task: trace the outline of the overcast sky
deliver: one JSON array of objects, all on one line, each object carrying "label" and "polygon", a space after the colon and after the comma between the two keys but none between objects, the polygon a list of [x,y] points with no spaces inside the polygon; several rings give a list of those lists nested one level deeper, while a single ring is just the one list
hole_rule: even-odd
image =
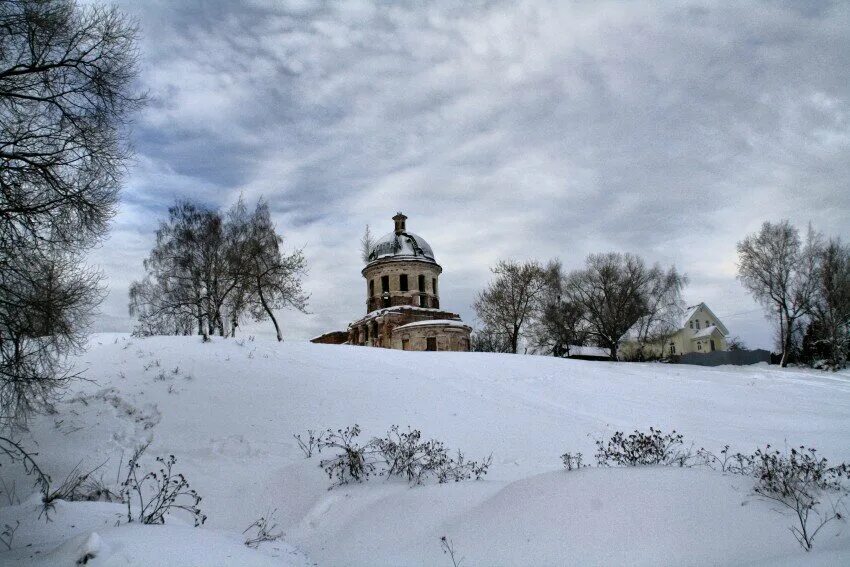
[{"label": "overcast sky", "polygon": [[301,340],[345,325],[365,313],[365,284],[360,274],[359,239],[367,222],[378,236],[390,231],[396,210],[408,214],[408,229],[426,238],[442,266],[441,304],[475,323],[471,303],[497,259],[560,258],[567,269],[580,266],[588,252],[633,251],[653,262],[673,263],[692,280],[684,295],[689,303],[703,301],[751,346],[771,346],[772,328],[736,280],[735,243],[766,220],[788,218],[802,227],[809,221],[828,235],[850,236],[850,2],[623,3],[546,1],[356,2],[124,1],[123,8],[138,19],[142,30],[143,83],[153,101],[138,119],[132,136],[137,153],[110,237],[91,257],[107,274],[110,293],[102,308],[101,328],[127,329],[127,285],[142,276],[142,260],[151,247],[155,226],[175,198],[183,197],[226,208],[239,196],[268,199],[288,247],[303,247],[309,262],[310,315],[284,314],[285,337]]}]

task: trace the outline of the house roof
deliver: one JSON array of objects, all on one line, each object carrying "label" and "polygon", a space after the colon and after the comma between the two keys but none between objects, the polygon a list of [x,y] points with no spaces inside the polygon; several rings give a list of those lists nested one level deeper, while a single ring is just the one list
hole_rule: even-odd
[{"label": "house roof", "polygon": [[[679,330],[687,332],[695,331],[689,338],[698,338],[697,335],[708,329],[717,329],[720,334],[724,336],[729,335],[729,331],[705,303],[701,303],[687,307],[684,312],[679,325]],[[706,328],[697,330],[695,329],[690,329],[688,323],[694,315],[700,311],[700,309],[707,313],[709,318],[716,324]],[[638,320],[620,339],[620,341],[636,341],[640,324],[642,320]],[[699,336],[709,337],[711,332]]]},{"label": "house roof", "polygon": [[729,331],[722,322],[704,302],[691,306],[686,309],[681,322],[680,328],[684,329],[688,325],[688,321],[702,308],[702,310],[708,313],[715,324],[724,336],[729,335]]},{"label": "house roof", "polygon": [[707,338],[717,333],[723,335],[722,331],[720,330],[718,326],[712,325],[694,332],[696,333],[690,338],[693,340]]}]

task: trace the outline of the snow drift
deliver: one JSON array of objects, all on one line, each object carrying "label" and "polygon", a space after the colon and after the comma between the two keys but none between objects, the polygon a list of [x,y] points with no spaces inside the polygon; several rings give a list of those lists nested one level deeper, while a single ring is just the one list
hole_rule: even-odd
[{"label": "snow drift", "polygon": [[[90,468],[106,461],[104,481],[111,481],[133,447],[150,439],[149,456],[175,454],[178,468],[202,496],[206,525],[196,529],[175,513],[164,526],[117,525],[123,507],[109,503],[62,502],[50,524],[38,519],[28,480],[6,466],[1,472],[14,491],[4,491],[0,523],[21,522],[10,550],[0,560],[72,565],[87,545],[95,550],[89,565],[299,565],[308,560],[320,565],[452,565],[439,544],[446,535],[465,565],[650,564],[692,565],[801,563],[838,564],[850,562],[850,528],[835,521],[818,538],[813,553],[804,552],[788,531],[793,519],[752,493],[752,479],[707,470],[657,467],[563,471],[558,455],[566,451],[594,454],[594,438],[651,426],[683,433],[687,441],[716,452],[727,444],[745,453],[762,446],[814,446],[829,460],[850,460],[850,375],[764,366],[711,368],[654,364],[620,364],[494,354],[405,352],[357,347],[220,339],[204,344],[196,337],[131,338],[124,335],[96,335],[78,363],[94,382],[79,382],[50,415],[36,417],[24,439],[54,478],[60,478],[81,461]],[[380,478],[332,489],[316,458],[305,459],[292,435],[310,429],[341,428],[358,422],[366,436],[384,434],[392,425],[411,426],[475,458],[493,454],[491,470],[484,480],[410,487],[402,480]],[[241,532],[256,518],[274,509],[284,540],[264,544],[256,551],[243,546]]]}]

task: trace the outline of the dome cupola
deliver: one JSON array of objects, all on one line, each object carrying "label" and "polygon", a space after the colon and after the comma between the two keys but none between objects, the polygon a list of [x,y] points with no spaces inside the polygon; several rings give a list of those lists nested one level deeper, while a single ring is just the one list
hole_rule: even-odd
[{"label": "dome cupola", "polygon": [[393,217],[394,225],[394,231],[383,236],[372,245],[368,258],[369,263],[381,260],[415,260],[432,262],[436,263],[433,251],[429,244],[420,236],[406,230],[406,216],[400,212]]}]

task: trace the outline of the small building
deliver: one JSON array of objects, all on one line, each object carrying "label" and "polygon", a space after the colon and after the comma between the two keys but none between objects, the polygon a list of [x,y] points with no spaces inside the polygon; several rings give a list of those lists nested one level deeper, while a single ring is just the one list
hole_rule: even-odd
[{"label": "small building", "polygon": [[419,351],[469,351],[471,327],[463,323],[459,315],[440,308],[439,279],[443,269],[436,261],[432,248],[421,236],[407,231],[405,214],[398,213],[393,217],[394,230],[376,241],[369,251],[368,262],[361,272],[366,281],[366,315],[349,325],[346,341],[342,341],[342,332],[328,333],[315,338],[312,342],[335,343],[342,342],[346,344]]},{"label": "small building", "polygon": [[[650,344],[644,348],[647,355],[666,357],[694,353],[704,353],[729,350],[727,339],[729,332],[727,328],[705,303],[700,303],[687,308],[677,329],[661,343]],[[637,350],[637,344],[634,331],[630,330],[621,340],[620,352],[626,359]]]}]

